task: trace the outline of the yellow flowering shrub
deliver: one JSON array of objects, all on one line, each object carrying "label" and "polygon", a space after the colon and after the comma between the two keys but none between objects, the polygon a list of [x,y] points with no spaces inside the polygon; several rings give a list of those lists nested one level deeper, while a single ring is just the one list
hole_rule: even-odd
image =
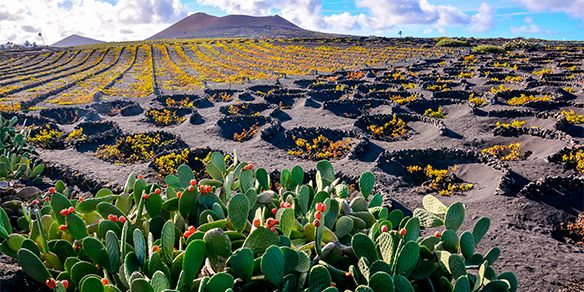
[{"label": "yellow flowering shrub", "polygon": [[235,132],[233,136],[233,140],[240,142],[246,141],[252,139],[257,133],[260,127],[257,123],[256,124],[247,129],[243,129],[240,133]]},{"label": "yellow flowering shrub", "polygon": [[230,94],[226,92],[223,92],[219,93],[215,93],[209,96],[209,100],[216,102],[228,102],[233,100],[233,95]]},{"label": "yellow flowering shrub", "polygon": [[500,92],[505,92],[513,90],[512,88],[506,87],[502,84],[501,84],[497,87],[493,87],[490,89],[491,93],[496,94]]},{"label": "yellow flowering shrub", "polygon": [[165,102],[167,107],[187,108],[191,108],[193,107],[193,103],[189,98],[185,98],[180,100],[175,100],[171,98],[167,98]]},{"label": "yellow flowering shrub", "polygon": [[40,128],[36,134],[28,138],[28,141],[32,143],[36,144],[42,147],[46,147],[63,136],[63,132],[57,129],[52,129],[49,125],[45,125],[45,126]]},{"label": "yellow flowering shrub", "polygon": [[574,124],[583,124],[584,122],[584,115],[581,115],[576,113],[572,110],[566,111],[568,110],[563,110],[562,112],[561,110],[561,115],[563,115],[569,123]]},{"label": "yellow flowering shrub", "polygon": [[81,141],[86,140],[87,136],[83,133],[83,128],[81,127],[78,129],[76,129],[71,132],[70,133],[66,138],[65,140],[67,141],[78,140],[76,141]]},{"label": "yellow flowering shrub", "polygon": [[441,119],[446,118],[446,114],[443,111],[442,107],[438,107],[438,108],[435,112],[434,110],[430,108],[426,109],[423,115],[426,116],[434,118]]},{"label": "yellow flowering shrub", "polygon": [[454,166],[448,169],[437,169],[428,164],[424,169],[418,165],[414,165],[406,167],[408,172],[414,174],[423,175],[425,180],[427,180],[427,186],[432,190],[438,192],[439,195],[451,195],[464,192],[474,188],[473,184],[460,182],[457,182],[458,178],[454,174],[458,167]]},{"label": "yellow flowering shrub", "polygon": [[340,158],[346,155],[351,149],[351,138],[346,138],[336,141],[334,141],[322,135],[320,135],[311,141],[301,138],[293,137],[295,145],[295,150],[288,150],[288,154],[314,160]]},{"label": "yellow flowering shrub", "polygon": [[261,113],[256,111],[252,112],[247,112],[246,114],[245,110],[249,109],[249,105],[245,103],[237,103],[229,106],[228,110],[227,110],[229,115],[244,115],[259,116]]},{"label": "yellow flowering shrub", "polygon": [[511,123],[502,123],[498,121],[496,123],[496,127],[509,128],[520,128],[522,127],[527,123],[524,121],[513,120]]},{"label": "yellow flowering shrub", "polygon": [[540,70],[533,71],[532,74],[538,76],[543,76],[545,74],[549,74],[553,73],[552,69],[546,68],[544,68]]},{"label": "yellow flowering shrub", "polygon": [[524,79],[520,76],[506,76],[504,80],[506,82],[522,82],[523,80]]},{"label": "yellow flowering shrub", "polygon": [[428,85],[426,89],[430,91],[449,91],[448,84],[435,84],[433,85]]},{"label": "yellow flowering shrub", "polygon": [[411,166],[407,166],[406,168],[409,173],[419,172],[422,171],[423,168],[421,166],[417,165],[413,165]]},{"label": "yellow flowering shrub", "polygon": [[474,95],[472,95],[468,98],[468,102],[476,106],[486,105],[485,104],[487,103],[487,99],[479,97],[474,97]]},{"label": "yellow flowering shrub", "polygon": [[365,73],[362,71],[352,71],[354,72],[349,72],[347,75],[347,79],[351,80],[360,79],[364,77],[365,77]]},{"label": "yellow flowering shrub", "polygon": [[521,149],[521,143],[512,143],[508,145],[497,145],[483,149],[482,152],[484,154],[495,157],[503,161],[516,161],[525,159],[525,155],[523,153]]},{"label": "yellow flowering shrub", "polygon": [[464,61],[467,62],[475,62],[477,60],[475,55],[471,55],[473,54],[469,55],[468,55],[464,57]]},{"label": "yellow flowering shrub", "polygon": [[2,102],[0,99],[0,112],[10,112],[14,111],[15,112],[21,110],[21,103],[19,102],[13,103],[15,102]]},{"label": "yellow flowering shrub", "polygon": [[168,175],[175,174],[178,167],[183,164],[187,164],[190,152],[189,149],[184,148],[181,152],[173,152],[163,155],[159,156],[154,159],[153,163],[155,166],[159,175],[162,177],[166,177]]},{"label": "yellow flowering shrub", "polygon": [[573,94],[575,90],[574,87],[563,87],[562,89],[571,94]]},{"label": "yellow flowering shrub", "polygon": [[582,246],[584,246],[584,213],[580,213],[576,219],[572,222],[570,222],[562,224],[562,229],[567,232],[569,237],[573,238],[576,242],[578,244]]},{"label": "yellow flowering shrub", "polygon": [[518,97],[514,97],[508,100],[506,104],[513,106],[519,106],[523,105],[527,103],[534,102],[551,101],[552,99],[551,97],[547,96],[537,97],[533,95],[528,95],[522,94]]},{"label": "yellow flowering shrub", "polygon": [[414,83],[403,83],[401,84],[403,88],[403,89],[407,90],[408,89],[414,89],[418,86]]},{"label": "yellow flowering shrub", "polygon": [[573,150],[568,153],[563,155],[562,157],[562,161],[568,165],[570,167],[572,167],[576,169],[579,173],[584,175],[584,149],[579,149],[577,150]]},{"label": "yellow flowering shrub", "polygon": [[460,72],[458,76],[461,78],[463,78],[470,79],[474,77],[474,73],[472,72]]},{"label": "yellow flowering shrub", "polygon": [[406,134],[406,128],[407,124],[400,118],[399,118],[394,114],[391,120],[381,125],[370,125],[366,128],[376,137],[381,138],[388,138],[393,139],[401,137]]},{"label": "yellow flowering shrub", "polygon": [[176,115],[176,112],[168,109],[150,109],[144,114],[150,121],[156,125],[161,126],[166,126],[174,124],[178,124],[184,122],[187,118]]},{"label": "yellow flowering shrub", "polygon": [[403,97],[399,95],[391,96],[390,99],[391,100],[401,105],[403,105],[411,102],[417,99],[420,96],[417,94],[413,94],[407,97]]},{"label": "yellow flowering shrub", "polygon": [[96,156],[101,159],[117,163],[131,163],[141,161],[151,160],[155,155],[155,151],[161,147],[165,146],[174,142],[174,139],[164,139],[160,133],[139,133],[141,134],[136,134],[124,136],[118,139],[114,145],[100,145],[96,151]]}]

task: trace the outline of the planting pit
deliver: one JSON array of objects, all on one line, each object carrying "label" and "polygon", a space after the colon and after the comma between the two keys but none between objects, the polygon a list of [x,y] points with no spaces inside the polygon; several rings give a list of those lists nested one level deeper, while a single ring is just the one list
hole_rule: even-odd
[{"label": "planting pit", "polygon": [[38,116],[30,115],[22,113],[14,112],[0,112],[0,113],[4,119],[9,120],[15,117],[18,119],[17,125],[22,126],[36,126],[36,127],[45,125],[53,122],[50,119]]},{"label": "planting pit", "polygon": [[409,122],[418,120],[413,116],[405,114],[394,114],[392,115],[383,114],[379,115],[368,115],[360,117],[355,123],[355,126],[362,130],[366,136],[372,139],[383,141],[389,141],[404,140],[414,134],[413,130],[406,124]]},{"label": "planting pit", "polygon": [[173,107],[169,108],[156,109],[154,108],[145,112],[146,120],[147,121],[159,127],[169,126],[183,123],[186,119],[186,115],[193,112],[194,108],[190,107]]},{"label": "planting pit", "polygon": [[577,215],[580,213],[584,212],[584,196],[582,196],[582,191],[584,188],[584,177],[576,175],[572,175],[568,176],[547,176],[534,182],[527,184],[518,194],[518,196],[525,197],[531,200],[545,204],[566,212],[572,215]]},{"label": "planting pit", "polygon": [[269,134],[262,135],[262,138],[279,148],[287,151],[289,155],[311,160],[332,159],[332,160],[341,159],[348,156],[353,157],[361,154],[368,142],[359,138],[355,133],[341,130],[335,130],[323,128],[313,128],[297,127],[283,132],[280,130],[273,131]]},{"label": "planting pit", "polygon": [[159,101],[163,106],[168,108],[172,107],[177,108],[191,108],[193,107],[196,100],[200,99],[200,97],[196,95],[188,95],[184,94],[186,95],[169,95],[161,96],[157,97],[157,101]]},{"label": "planting pit", "polygon": [[[418,114],[423,115],[430,109],[435,112],[440,108],[446,106],[458,103],[458,101],[453,99],[434,99],[430,100],[424,99],[416,99],[406,104],[405,107],[413,111]],[[447,115],[449,111],[444,111],[444,114]]]},{"label": "planting pit", "polygon": [[269,109],[273,109],[277,108],[273,105],[268,103],[236,103],[234,104],[220,107],[219,111],[225,115],[232,116],[238,115],[251,116],[256,116]]},{"label": "planting pit", "polygon": [[195,176],[199,179],[205,178],[209,178],[209,177],[205,170],[205,164],[210,158],[210,154],[213,152],[218,152],[222,153],[222,151],[213,149],[208,147],[202,148],[187,149],[189,148],[163,151],[155,156],[149,165],[162,179],[168,175],[174,175],[177,168],[182,164],[186,164],[195,172]]},{"label": "planting pit", "polygon": [[225,89],[207,89],[209,90],[205,90],[205,96],[209,101],[214,102],[229,102],[234,100],[235,95],[241,92],[242,91],[237,90]]},{"label": "planting pit", "polygon": [[272,91],[264,95],[264,100],[268,102],[277,106],[282,109],[287,109],[293,107],[295,103],[296,99],[301,98],[305,96],[303,90],[294,90],[280,90]]},{"label": "planting pit", "polygon": [[328,110],[334,113],[335,115],[343,117],[355,119],[362,115],[366,114],[369,110],[378,107],[382,105],[388,104],[388,102],[384,100],[378,99],[355,99],[351,100],[341,100],[324,102],[323,108]]},{"label": "planting pit", "polygon": [[182,149],[188,147],[181,139],[170,133],[158,131],[159,132],[150,132],[124,135],[118,138],[114,144],[109,145],[105,144],[100,146],[96,149],[95,155],[102,160],[118,164],[141,162],[150,160],[157,154],[167,150]]},{"label": "planting pit", "polygon": [[281,85],[255,85],[247,88],[247,91],[252,94],[261,95],[259,96],[265,95],[271,92],[277,91],[277,90],[281,89]]},{"label": "planting pit", "polygon": [[66,135],[56,124],[51,122],[31,129],[30,134],[28,141],[42,148],[47,149],[53,149],[53,150],[65,148],[65,139]]},{"label": "planting pit", "polygon": [[229,116],[221,118],[217,121],[217,125],[219,126],[221,134],[224,138],[239,142],[247,141],[253,139],[260,130],[261,127],[267,124],[272,123],[272,119],[267,117],[261,116]]},{"label": "planting pit", "polygon": [[115,122],[108,121],[106,122],[83,122],[77,125],[74,129],[79,131],[81,128],[80,137],[74,138],[75,140],[74,145],[76,150],[80,152],[94,152],[101,144],[110,144],[114,143],[116,138],[121,134],[121,130]]},{"label": "planting pit", "polygon": [[387,151],[381,154],[376,162],[377,166],[386,173],[399,178],[407,185],[413,189],[413,193],[421,194],[432,193],[443,195],[462,194],[468,193],[473,194],[491,195],[501,188],[503,183],[502,178],[506,175],[507,165],[485,156],[478,152],[468,150],[443,148],[437,149],[428,148],[426,149],[406,149],[394,151]]},{"label": "planting pit", "polygon": [[65,108],[56,108],[44,109],[40,111],[40,115],[62,125],[67,125],[76,123],[85,118],[94,119],[96,114],[95,112],[84,109],[72,107]]},{"label": "planting pit", "polygon": [[530,91],[528,90],[511,90],[509,91],[497,92],[494,99],[495,103],[520,107],[520,106],[532,108],[539,110],[549,110],[558,108],[567,104],[566,102],[561,100],[561,95],[556,92]]},{"label": "planting pit", "polygon": [[307,92],[307,96],[312,99],[319,102],[323,102],[337,100],[342,97],[345,93],[346,92],[339,90],[332,89],[328,90],[311,90]]},{"label": "planting pit", "polygon": [[575,145],[562,148],[561,150],[547,157],[546,160],[553,163],[562,164],[566,170],[576,171],[577,172],[584,176],[584,146],[580,145]]},{"label": "planting pit", "polygon": [[116,100],[109,102],[101,102],[93,104],[92,108],[96,110],[99,114],[109,116],[115,116],[119,114],[123,116],[132,116],[141,114],[143,111],[142,107],[137,103],[132,101],[124,100]]}]

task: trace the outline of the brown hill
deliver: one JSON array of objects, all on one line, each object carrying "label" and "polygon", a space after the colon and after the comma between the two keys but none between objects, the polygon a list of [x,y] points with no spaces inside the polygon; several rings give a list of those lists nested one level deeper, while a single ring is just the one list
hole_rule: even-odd
[{"label": "brown hill", "polygon": [[162,31],[149,38],[150,39],[196,38],[221,38],[244,37],[254,38],[281,37],[312,37],[325,36],[326,34],[303,29],[277,15],[271,16],[260,17],[241,15],[229,15],[221,17],[214,16],[203,13],[195,13],[181,20]]},{"label": "brown hill", "polygon": [[103,43],[103,41],[101,41],[85,37],[79,35],[73,34],[51,45],[53,47],[71,47],[83,45],[89,45],[94,44]]}]

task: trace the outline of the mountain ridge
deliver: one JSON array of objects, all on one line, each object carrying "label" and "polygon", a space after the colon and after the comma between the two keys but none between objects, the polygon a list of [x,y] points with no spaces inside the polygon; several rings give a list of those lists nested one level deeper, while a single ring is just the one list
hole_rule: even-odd
[{"label": "mountain ridge", "polygon": [[148,40],[163,39],[211,38],[229,38],[238,37],[261,38],[290,37],[314,37],[325,36],[328,34],[303,29],[278,15],[268,16],[228,15],[219,17],[200,12],[190,15],[178,21],[167,28],[148,38]]},{"label": "mountain ridge", "polygon": [[97,40],[79,35],[75,34],[72,34],[58,41],[51,45],[51,47],[59,47],[61,48],[78,46],[95,44],[104,43],[104,41]]}]

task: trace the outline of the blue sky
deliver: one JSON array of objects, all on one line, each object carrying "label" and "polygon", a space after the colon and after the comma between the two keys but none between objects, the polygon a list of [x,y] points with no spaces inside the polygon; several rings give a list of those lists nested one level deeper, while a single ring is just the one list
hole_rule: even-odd
[{"label": "blue sky", "polygon": [[445,36],[486,37],[529,37],[560,40],[584,40],[584,0],[467,0],[463,1],[441,0],[11,0],[0,2],[0,42],[41,41],[36,37],[40,31],[49,45],[68,35],[76,34],[107,41],[141,40],[150,36],[192,13],[201,12],[219,16],[230,14],[243,14],[260,16],[277,14],[304,28],[319,31],[360,35],[397,36],[398,31],[403,31],[404,36],[428,37]]},{"label": "blue sky", "polygon": [[[439,0],[427,0],[434,6],[452,6],[469,15],[473,15],[477,13],[480,6],[485,2],[492,10],[492,25],[483,30],[469,30],[468,26],[456,24],[440,28],[427,24],[412,24],[396,25],[392,28],[377,30],[370,28],[359,29],[351,31],[330,29],[325,28],[320,30],[327,30],[335,32],[353,32],[359,34],[371,34],[387,36],[395,36],[400,29],[406,35],[425,37],[449,36],[484,37],[501,37],[510,38],[518,36],[560,40],[584,40],[584,1],[548,0],[522,1],[518,0],[500,1],[469,0],[463,1]],[[336,14],[349,13],[353,15],[363,14],[370,15],[370,11],[365,7],[358,7],[358,0],[321,0],[322,13],[324,17]],[[191,11],[201,11],[215,15],[225,15],[232,11],[224,7],[228,5],[212,5],[204,1],[185,1],[185,6]],[[563,10],[554,8],[554,1],[561,2],[574,2],[573,6],[566,6]],[[580,18],[567,12],[575,7],[580,10]],[[375,1],[382,5],[391,2],[409,2],[407,1],[389,1]],[[227,3],[235,1],[220,1],[210,0],[215,3],[223,2]],[[272,11],[278,14],[278,8]],[[535,1],[540,3],[534,5]],[[295,21],[299,25],[303,24]]]}]

